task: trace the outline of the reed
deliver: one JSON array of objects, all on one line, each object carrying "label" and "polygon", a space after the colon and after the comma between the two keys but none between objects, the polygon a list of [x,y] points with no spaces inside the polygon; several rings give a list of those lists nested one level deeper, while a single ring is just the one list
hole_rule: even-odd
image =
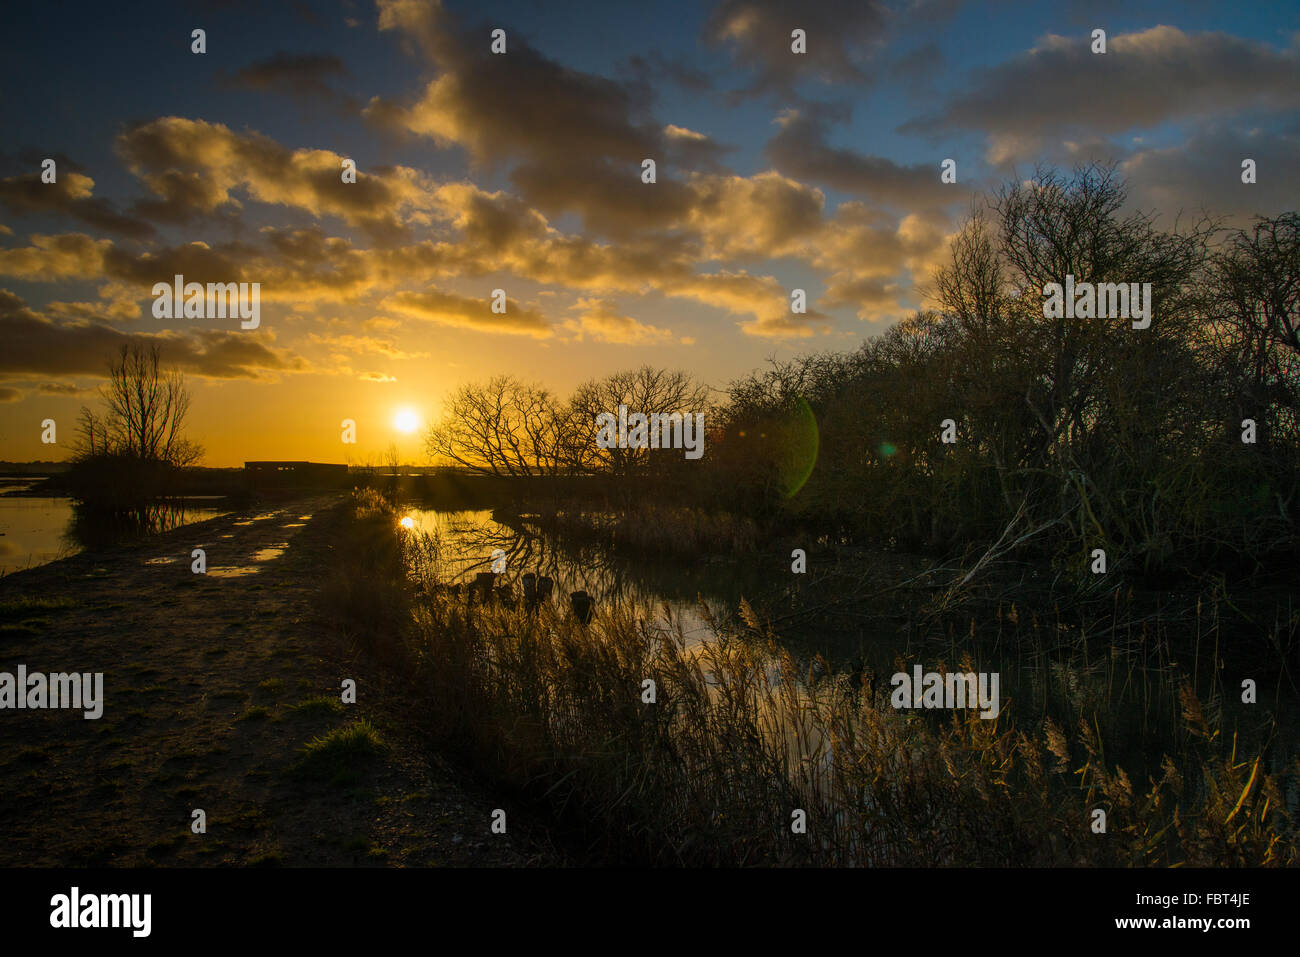
[{"label": "reed", "polygon": [[[550,811],[563,832],[603,860],[654,865],[1013,866],[1291,866],[1300,861],[1300,841],[1274,774],[1220,731],[1214,709],[1203,708],[1188,684],[1178,693],[1185,748],[1158,761],[1159,772],[1138,783],[1108,755],[1099,701],[1079,701],[1073,724],[1047,717],[1019,718],[1013,706],[991,721],[971,712],[916,714],[891,708],[886,683],[854,686],[846,673],[815,680],[747,605],[736,627],[711,619],[714,638],[700,645],[688,642],[679,623],[644,606],[602,607],[587,626],[553,604],[531,609],[446,588],[439,575],[438,540],[401,533],[390,513],[386,529],[406,552],[411,598],[403,637],[411,656],[410,680],[432,744],[454,754],[495,785]],[[1092,832],[1096,809],[1106,811],[1106,834]],[[654,703],[646,702],[646,680],[654,681]],[[791,828],[803,811],[807,833]]]},{"label": "reed", "polygon": [[701,508],[645,502],[633,509],[611,510],[607,509],[591,510],[574,503],[533,517],[529,520],[540,528],[573,538],[596,540],[611,545],[626,546],[645,552],[668,555],[729,554],[752,552],[758,547],[759,529],[755,520]]}]

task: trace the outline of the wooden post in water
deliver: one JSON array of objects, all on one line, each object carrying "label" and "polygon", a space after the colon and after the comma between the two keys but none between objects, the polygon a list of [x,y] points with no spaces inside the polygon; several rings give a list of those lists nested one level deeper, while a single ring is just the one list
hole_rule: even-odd
[{"label": "wooden post in water", "polygon": [[571,605],[575,618],[583,625],[589,624],[594,614],[594,599],[584,590],[571,593]]}]

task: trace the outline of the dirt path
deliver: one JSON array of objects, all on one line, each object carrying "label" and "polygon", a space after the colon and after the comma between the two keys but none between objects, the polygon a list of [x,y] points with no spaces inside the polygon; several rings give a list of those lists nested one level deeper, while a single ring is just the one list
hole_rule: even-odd
[{"label": "dirt path", "polygon": [[[328,579],[332,535],[342,519],[336,495],[264,506],[170,532],[147,542],[79,555],[0,580],[0,672],[104,672],[103,716],[93,721],[72,710],[0,710],[0,865],[394,865],[513,866],[561,863],[540,832],[507,807],[509,835],[491,834],[491,810],[502,805],[420,746],[400,695],[385,692],[383,677],[336,637],[318,610]],[[327,748],[317,764],[304,763],[304,745],[360,720],[371,721],[384,745],[375,756]],[[191,573],[191,548],[206,549],[208,574]],[[339,702],[343,678],[357,681],[357,704]],[[206,811],[207,833],[191,833],[192,810]]]}]

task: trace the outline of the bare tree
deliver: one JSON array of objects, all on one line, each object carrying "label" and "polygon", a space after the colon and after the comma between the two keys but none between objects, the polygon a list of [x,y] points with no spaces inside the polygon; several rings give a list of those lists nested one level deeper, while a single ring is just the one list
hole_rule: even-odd
[{"label": "bare tree", "polygon": [[446,416],[425,433],[425,447],[430,457],[448,459],[459,465],[480,473],[516,477],[556,474],[561,462],[560,414],[553,395],[542,387],[522,382],[512,376],[498,376],[486,383],[464,385],[451,397]]},{"label": "bare tree", "polygon": [[103,417],[96,416],[94,412],[83,406],[78,417],[77,435],[73,445],[75,458],[91,458],[96,456],[110,454],[110,444],[107,423]]},{"label": "bare tree", "polygon": [[122,346],[117,358],[109,363],[109,382],[99,392],[108,409],[101,416],[83,407],[80,416],[75,453],[81,459],[105,455],[115,455],[180,467],[191,465],[202,456],[203,450],[184,436],[183,431],[191,399],[179,370],[161,368],[161,353],[158,344],[130,343]]},{"label": "bare tree", "polygon": [[621,404],[631,412],[666,415],[674,413],[709,413],[711,404],[709,388],[686,372],[659,369],[646,365],[638,369],[613,373],[601,379],[588,382],[577,389],[569,405],[568,423],[573,432],[577,461],[583,470],[597,469],[617,475],[625,475],[646,471],[651,460],[651,449],[599,449],[596,445],[596,417],[602,413],[616,413]]},{"label": "bare tree", "polygon": [[[1069,177],[1041,168],[1030,183],[1012,183],[994,199],[1001,230],[1000,254],[1014,286],[1026,293],[1004,305],[1012,317],[1017,353],[1036,372],[1024,397],[1041,426],[1039,459],[1066,468],[1078,468],[1078,457],[1115,431],[1108,409],[1116,404],[1104,389],[1117,373],[1128,377],[1127,389],[1157,394],[1170,373],[1165,366],[1179,346],[1192,338],[1195,318],[1189,307],[1195,278],[1207,255],[1207,239],[1215,225],[1204,220],[1181,232],[1157,231],[1151,214],[1125,211],[1128,193],[1113,167],[1093,165],[1079,168]],[[1043,319],[1039,294],[1047,282],[1063,283],[1067,274],[1087,282],[1151,282],[1154,302],[1151,328],[1138,338],[1126,332],[1126,317]]]},{"label": "bare tree", "polygon": [[1239,387],[1240,414],[1257,414],[1271,406],[1294,410],[1300,407],[1300,215],[1293,212],[1270,218],[1258,218],[1250,231],[1239,230],[1213,259],[1205,300],[1218,364],[1230,370]]}]

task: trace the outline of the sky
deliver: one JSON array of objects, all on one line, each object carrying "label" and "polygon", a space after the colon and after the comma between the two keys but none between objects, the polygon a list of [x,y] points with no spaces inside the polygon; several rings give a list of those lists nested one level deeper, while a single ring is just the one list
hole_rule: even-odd
[{"label": "sky", "polygon": [[[66,459],[81,406],[96,408],[107,362],[123,343],[158,343],[194,393],[188,428],[212,467],[265,458],[377,464],[392,443],[406,462],[426,462],[420,435],[456,387],[507,373],[566,394],[582,381],[643,364],[688,370],[719,390],[774,357],[853,348],[928,303],[927,281],[977,198],[1044,165],[1114,162],[1130,186],[1130,203],[1172,227],[1179,216],[1208,211],[1233,225],[1296,208],[1300,165],[1300,3],[966,2],[959,0],[703,0],[695,3],[469,2],[422,0],[5,5],[0,20],[0,460]],[[244,330],[237,319],[156,317],[153,285],[179,274],[187,281],[260,283],[260,324]],[[1256,160],[1257,182],[1241,183],[1242,159]],[[807,312],[791,312],[791,290],[806,290]],[[55,420],[57,445],[42,444],[44,420]],[[356,444],[343,443],[342,420],[356,422]],[[493,30],[504,30],[505,53],[492,52]],[[1093,53],[1095,30],[1105,30],[1106,53]],[[491,310],[495,289],[505,291],[505,313]],[[942,182],[943,161],[955,161],[955,182]],[[806,52],[792,51],[793,30],[803,30]],[[355,162],[356,182],[343,182],[344,160]],[[644,159],[655,160],[655,182],[644,182]],[[54,159],[54,183],[41,180],[45,160]]]}]

